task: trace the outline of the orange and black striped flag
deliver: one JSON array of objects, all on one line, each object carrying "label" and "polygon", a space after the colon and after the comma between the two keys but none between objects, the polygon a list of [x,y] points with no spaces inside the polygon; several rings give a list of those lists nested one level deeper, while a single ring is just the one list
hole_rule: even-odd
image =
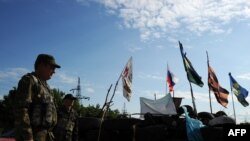
[{"label": "orange and black striped flag", "polygon": [[224,107],[226,107],[228,103],[228,98],[229,92],[225,89],[221,87],[217,78],[213,69],[209,66],[208,67],[208,84],[209,90],[212,90],[214,92],[217,102],[221,104]]}]

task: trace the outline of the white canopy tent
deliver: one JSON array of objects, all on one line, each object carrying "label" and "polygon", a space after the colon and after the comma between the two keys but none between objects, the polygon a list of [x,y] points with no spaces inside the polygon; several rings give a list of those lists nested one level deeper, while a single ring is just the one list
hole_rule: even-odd
[{"label": "white canopy tent", "polygon": [[167,94],[167,95],[159,99],[155,100],[148,99],[143,97],[140,97],[141,113],[142,114],[148,113],[155,114],[160,114],[173,115],[177,114],[175,105],[172,98],[170,94]]}]

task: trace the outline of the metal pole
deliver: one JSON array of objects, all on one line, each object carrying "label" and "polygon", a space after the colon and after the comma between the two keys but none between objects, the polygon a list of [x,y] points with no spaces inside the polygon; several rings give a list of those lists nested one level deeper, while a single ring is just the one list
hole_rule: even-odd
[{"label": "metal pole", "polygon": [[[208,85],[209,91],[209,95],[210,109],[212,115],[212,109],[211,96],[210,87]],[[207,64],[209,70],[209,61],[208,52],[206,50],[207,58]],[[209,79],[209,71],[208,73],[208,81]]]},{"label": "metal pole", "polygon": [[168,64],[167,62],[167,67],[166,80],[166,96],[168,93],[168,84],[167,80],[168,76]]},{"label": "metal pole", "polygon": [[231,91],[233,104],[233,108],[235,121],[236,123],[236,115],[235,111],[234,100],[232,92],[232,89]]},{"label": "metal pole", "polygon": [[[233,105],[233,109],[235,122],[236,122],[236,116],[234,102],[233,93],[232,86],[230,86],[231,88],[231,92]],[[232,77],[230,72],[229,71],[230,83],[232,83],[231,81],[231,77]],[[232,84],[230,84],[230,85],[231,85]]]},{"label": "metal pole", "polygon": [[[232,86],[230,86],[231,88],[232,100],[233,104],[233,108],[235,121],[236,123],[236,116],[234,102],[233,93]],[[229,72],[230,82],[231,83],[231,79],[232,75],[231,77],[231,72]],[[230,84],[230,85],[231,85],[232,84]]]},{"label": "metal pole", "polygon": [[189,82],[190,86],[191,92],[192,101],[194,110],[194,113],[197,117],[197,111],[194,97],[192,87],[191,82]]},{"label": "metal pole", "polygon": [[210,87],[209,90],[209,97],[210,107],[210,111],[212,115],[212,109],[211,96]]}]

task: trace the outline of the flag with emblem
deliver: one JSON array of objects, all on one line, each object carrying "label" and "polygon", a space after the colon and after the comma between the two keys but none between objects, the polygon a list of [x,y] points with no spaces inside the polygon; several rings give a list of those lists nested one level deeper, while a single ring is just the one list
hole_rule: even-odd
[{"label": "flag with emblem", "polygon": [[132,91],[131,87],[132,83],[132,76],[133,78],[132,69],[132,58],[131,56],[127,63],[122,73],[123,90],[123,95],[129,102],[131,97]]},{"label": "flag with emblem", "polygon": [[184,53],[182,44],[181,43],[180,41],[179,44],[179,45],[181,53],[183,59],[183,63],[185,68],[186,74],[187,72],[187,77],[189,81],[190,82],[195,84],[201,87],[203,87],[204,83],[203,84],[202,79],[197,72],[196,72],[188,58],[186,57],[186,53]]},{"label": "flag with emblem", "polygon": [[246,100],[245,98],[248,96],[248,91],[244,88],[240,86],[236,80],[232,77],[231,73],[229,73],[230,81],[231,89],[233,93],[234,93],[240,103],[245,107],[249,105],[249,104]]}]

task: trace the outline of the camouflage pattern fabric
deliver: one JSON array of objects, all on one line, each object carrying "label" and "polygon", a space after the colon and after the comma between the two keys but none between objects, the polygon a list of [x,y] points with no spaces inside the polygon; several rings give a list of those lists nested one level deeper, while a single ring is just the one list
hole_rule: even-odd
[{"label": "camouflage pattern fabric", "polygon": [[73,109],[72,109],[69,111],[67,111],[65,107],[61,107],[57,110],[58,112],[58,122],[54,130],[55,140],[58,141],[77,141],[78,139],[78,116],[75,110]]},{"label": "camouflage pattern fabric", "polygon": [[16,102],[14,106],[16,110],[15,116],[16,134],[16,141],[23,140],[28,140],[32,139],[35,141],[47,141],[52,140],[53,136],[54,135],[50,134],[57,121],[57,114],[51,91],[47,83],[37,78],[34,73],[28,73],[22,77],[18,84],[16,99]]}]

